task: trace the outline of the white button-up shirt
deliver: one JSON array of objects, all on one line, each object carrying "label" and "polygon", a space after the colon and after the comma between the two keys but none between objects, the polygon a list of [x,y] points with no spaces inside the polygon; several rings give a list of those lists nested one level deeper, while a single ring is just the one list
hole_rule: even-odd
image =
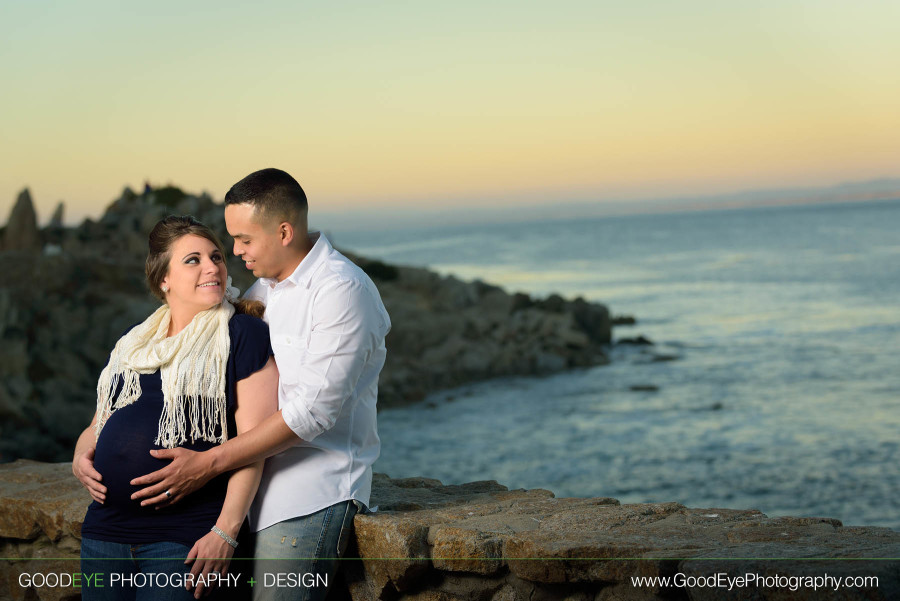
[{"label": "white button-up shirt", "polygon": [[386,358],[385,338],[391,323],[374,283],[361,269],[332,247],[323,234],[311,234],[316,243],[292,274],[281,282],[273,279],[259,279],[244,296],[266,304],[264,319],[269,325],[271,340],[280,376],[278,402],[284,422],[302,439],[297,445],[266,460],[261,483],[250,513],[252,527],[255,532],[278,522],[310,514],[341,501],[354,499],[368,505],[371,491],[372,465],[379,455],[380,443],[376,429],[377,380]]}]

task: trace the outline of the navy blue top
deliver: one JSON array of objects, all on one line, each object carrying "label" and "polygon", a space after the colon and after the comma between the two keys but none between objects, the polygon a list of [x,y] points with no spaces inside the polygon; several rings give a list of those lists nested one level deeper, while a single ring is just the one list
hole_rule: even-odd
[{"label": "navy blue top", "polygon": [[[111,542],[139,544],[168,541],[180,542],[189,546],[208,533],[218,517],[224,501],[229,474],[223,474],[209,481],[204,487],[171,506],[157,510],[153,506],[141,507],[139,501],[132,501],[129,496],[141,488],[130,484],[132,479],[164,467],[169,461],[152,458],[148,450],[162,448],[154,443],[163,406],[160,375],[159,371],[152,374],[140,375],[141,396],[131,405],[113,411],[98,438],[93,465],[102,476],[102,482],[107,488],[105,504],[91,502],[82,526],[82,535],[88,538]],[[234,420],[236,383],[263,368],[273,352],[270,343],[268,327],[262,320],[243,314],[233,316],[228,325],[231,343],[226,372],[226,400],[228,412],[228,433],[233,437],[237,432]],[[189,439],[181,446],[196,451],[205,451],[216,444],[200,440],[193,443]]]}]

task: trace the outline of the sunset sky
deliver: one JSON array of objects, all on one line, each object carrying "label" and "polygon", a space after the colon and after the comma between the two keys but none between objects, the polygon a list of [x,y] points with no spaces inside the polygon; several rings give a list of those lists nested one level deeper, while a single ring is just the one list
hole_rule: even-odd
[{"label": "sunset sky", "polygon": [[43,224],[59,200],[66,201],[67,223],[98,215],[123,187],[170,183],[220,199],[231,184],[255,169],[274,165],[292,173],[306,189],[313,206],[325,211],[514,205],[568,201],[616,201],[725,193],[744,189],[833,184],[900,175],[900,3],[779,0],[754,2],[658,1],[373,3],[225,2],[0,2],[0,220],[5,221],[18,190],[29,186]]}]

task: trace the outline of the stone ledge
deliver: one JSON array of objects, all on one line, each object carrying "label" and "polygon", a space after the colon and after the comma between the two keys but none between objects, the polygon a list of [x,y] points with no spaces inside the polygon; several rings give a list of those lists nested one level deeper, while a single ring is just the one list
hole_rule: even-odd
[{"label": "stone ledge", "polygon": [[0,465],[0,492],[3,509],[0,519],[0,536],[4,539],[17,539],[32,540],[42,535],[55,542],[67,535],[79,538],[82,523],[90,497],[75,479],[69,463],[54,464],[23,460],[19,460],[13,463]]},{"label": "stone ledge", "polygon": [[[509,490],[493,481],[444,486],[437,480],[422,478],[392,479],[376,473],[371,502],[379,507],[378,512],[357,516],[355,551],[362,561],[344,563],[345,594],[354,599],[456,600],[469,599],[500,601],[554,599],[597,601],[604,599],[749,599],[822,598],[812,590],[739,589],[729,592],[713,588],[634,588],[630,577],[728,574],[878,576],[879,588],[845,589],[827,598],[847,599],[900,599],[900,561],[845,561],[852,558],[900,558],[900,533],[887,528],[845,527],[837,519],[808,517],[770,518],[755,510],[688,508],[677,503],[623,504],[612,498],[556,498],[547,490]],[[4,509],[0,517],[3,558],[22,558],[21,562],[4,561],[0,570],[0,598],[54,600],[78,598],[72,591],[45,589],[26,591],[17,585],[18,573],[53,567],[29,558],[77,558],[81,522],[90,499],[71,474],[71,466],[22,460],[0,466],[0,496]]]}]

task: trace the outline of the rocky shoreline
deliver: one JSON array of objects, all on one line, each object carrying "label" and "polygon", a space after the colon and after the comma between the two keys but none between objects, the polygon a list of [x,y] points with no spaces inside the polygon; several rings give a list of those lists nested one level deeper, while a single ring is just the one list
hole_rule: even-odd
[{"label": "rocky shoreline", "polygon": [[[563,599],[570,601],[752,599],[900,599],[900,533],[887,528],[843,526],[839,520],[817,517],[768,517],[753,509],[688,508],[677,503],[623,504],[612,498],[557,498],[548,490],[512,490],[492,481],[447,486],[430,478],[393,479],[376,473],[371,501],[380,511],[355,518],[356,533],[345,568],[336,600],[445,601],[505,601]],[[0,237],[0,256],[6,266],[0,292],[0,462],[24,456],[52,461],[69,457],[75,438],[93,411],[96,376],[119,333],[157,307],[142,285],[147,230],[164,214],[193,214],[224,235],[221,206],[205,195],[190,196],[172,187],[139,194],[126,190],[98,221],[87,220],[76,228],[63,228],[61,206],[48,226],[40,229],[29,194],[23,191]],[[381,407],[415,402],[431,391],[498,376],[540,374],[606,362],[613,320],[604,306],[555,296],[540,300],[481,282],[464,282],[417,268],[388,265],[372,259],[353,257],[377,282],[394,322],[379,400]],[[71,464],[22,460],[0,464],[0,599],[73,600],[80,597],[75,589],[19,585],[21,573],[77,572],[80,528],[90,498],[71,474]],[[632,577],[704,579],[717,574],[747,575],[878,579],[834,590],[759,584],[727,589],[704,585],[634,583]],[[242,289],[251,279],[238,261],[229,265]],[[653,344],[640,336],[621,342],[647,348]],[[669,355],[652,355],[651,361],[671,360]],[[647,385],[636,385],[633,390],[653,390]]]},{"label": "rocky shoreline", "polygon": [[[47,227],[40,228],[28,189],[20,193],[5,227],[0,228],[0,259],[5,265],[0,294],[0,462],[25,457],[48,461],[68,459],[76,438],[94,411],[96,379],[116,339],[128,326],[142,320],[158,306],[143,284],[143,267],[149,229],[166,214],[191,214],[213,228],[228,245],[222,206],[207,195],[189,195],[172,186],[137,194],[127,188],[98,221],[88,219],[75,228],[63,227],[63,205],[59,206]],[[348,253],[377,283],[394,325],[387,341],[389,352],[379,385],[379,408],[420,401],[429,392],[496,377],[547,374],[571,368],[606,363],[612,325],[608,309],[603,305],[553,296],[540,300],[479,281],[466,282],[419,268],[390,265]],[[230,257],[229,272],[242,290],[253,281],[241,262]]]},{"label": "rocky shoreline", "polygon": [[[357,516],[349,556],[360,561],[343,561],[343,577],[332,601],[351,599],[355,601],[530,601],[553,600],[583,601],[848,599],[884,600],[900,598],[900,533],[887,528],[843,526],[839,520],[817,517],[768,517],[758,511],[711,508],[689,508],[676,503],[622,504],[611,498],[557,498],[548,490],[511,490],[493,481],[447,486],[428,478],[393,479],[376,473],[371,502],[379,511]],[[0,598],[17,600],[72,601],[80,597],[76,589],[20,586],[20,574],[77,572],[81,522],[91,498],[71,474],[71,463],[49,464],[23,460],[0,466],[0,558]],[[812,579],[827,574],[834,578],[878,578],[835,590],[763,581],[777,576]],[[759,582],[729,589],[704,585],[699,579],[722,574],[735,578],[750,573],[759,576]],[[636,584],[631,578],[673,578],[671,585]],[[243,569],[235,561],[233,571]]]}]

